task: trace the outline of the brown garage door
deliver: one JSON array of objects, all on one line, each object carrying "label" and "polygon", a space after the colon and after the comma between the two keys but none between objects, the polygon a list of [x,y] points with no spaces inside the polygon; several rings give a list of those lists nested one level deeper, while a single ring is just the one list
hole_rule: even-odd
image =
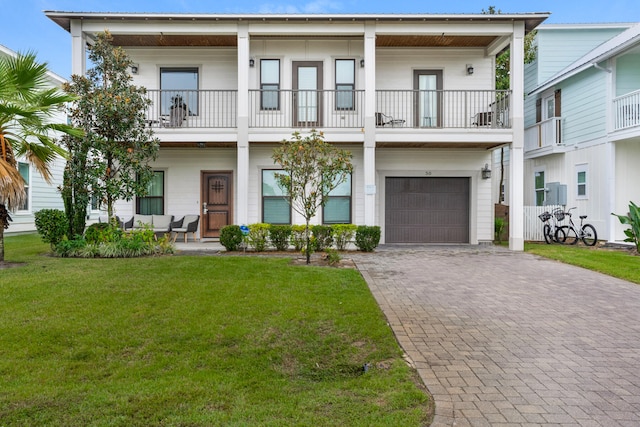
[{"label": "brown garage door", "polygon": [[469,230],[470,182],[469,178],[426,178],[404,177],[387,177],[385,183],[385,242],[390,243],[469,243]]}]

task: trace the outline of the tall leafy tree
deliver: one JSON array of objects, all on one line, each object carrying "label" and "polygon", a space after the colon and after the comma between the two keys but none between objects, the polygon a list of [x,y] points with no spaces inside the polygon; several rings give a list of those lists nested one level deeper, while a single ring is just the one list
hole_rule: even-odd
[{"label": "tall leafy tree", "polygon": [[53,123],[52,116],[63,107],[65,103],[72,101],[73,97],[52,86],[48,81],[46,64],[37,62],[35,54],[30,52],[12,57],[0,57],[0,262],[4,262],[4,230],[7,229],[11,220],[9,212],[23,205],[25,201],[25,183],[17,169],[17,157],[24,157],[43,177],[50,184],[52,176],[49,167],[56,155],[66,156],[65,151],[55,144],[55,137],[60,132],[81,137],[82,132],[66,124]]},{"label": "tall leafy tree", "polygon": [[339,149],[335,146],[325,141],[323,133],[312,130],[308,136],[304,137],[298,132],[294,133],[291,139],[282,141],[281,145],[274,150],[272,157],[274,161],[282,167],[284,173],[276,173],[275,177],[279,186],[287,191],[292,209],[305,217],[306,263],[310,263],[311,248],[309,227],[310,221],[316,214],[318,209],[326,204],[330,192],[346,180],[347,176],[354,170],[351,162],[352,154],[348,151]]},{"label": "tall leafy tree", "polygon": [[146,95],[146,89],[133,85],[129,71],[132,61],[123,49],[112,45],[112,37],[108,31],[98,35],[95,44],[89,48],[89,58],[94,65],[84,76],[72,75],[72,82],[66,89],[79,98],[69,112],[73,123],[86,131],[86,136],[79,140],[66,139],[71,156],[65,172],[64,194],[71,228],[80,229],[85,210],[91,194],[106,205],[109,219],[114,217],[113,204],[120,199],[129,200],[145,194],[153,173],[150,163],[156,158],[160,143],[154,138],[151,128],[147,126],[145,112],[152,102]]}]

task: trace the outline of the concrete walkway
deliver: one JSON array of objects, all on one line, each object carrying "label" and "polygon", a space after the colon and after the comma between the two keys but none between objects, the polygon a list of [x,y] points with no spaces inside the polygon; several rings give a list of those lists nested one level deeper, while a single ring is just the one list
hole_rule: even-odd
[{"label": "concrete walkway", "polygon": [[425,247],[380,247],[375,254],[354,254],[353,258],[362,272],[402,346],[412,361],[435,399],[436,415],[433,426],[531,426],[535,425],[592,426],[640,426],[640,286],[603,275],[523,253],[514,253],[502,248],[461,246]]}]

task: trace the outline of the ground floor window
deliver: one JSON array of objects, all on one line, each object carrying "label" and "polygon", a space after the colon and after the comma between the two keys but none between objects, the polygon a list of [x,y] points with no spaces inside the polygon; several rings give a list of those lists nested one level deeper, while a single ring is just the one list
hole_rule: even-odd
[{"label": "ground floor window", "polygon": [[577,182],[576,192],[577,198],[584,199],[588,198],[587,187],[587,178],[588,172],[586,164],[576,165],[576,184]]},{"label": "ground floor window", "polygon": [[24,211],[28,211],[30,208],[29,200],[30,198],[30,168],[28,163],[18,162],[18,170],[24,181],[25,197],[24,205],[20,206],[18,210]]},{"label": "ground floor window", "polygon": [[164,215],[164,171],[154,171],[153,177],[147,187],[147,195],[143,197],[138,197],[136,200],[136,213],[144,215]]},{"label": "ground floor window", "polygon": [[352,188],[351,181],[351,174],[348,174],[345,181],[344,181],[331,191],[323,209],[323,223],[328,224],[336,224],[351,223]]},{"label": "ground floor window", "polygon": [[291,224],[291,208],[287,191],[279,186],[275,176],[276,173],[285,173],[281,170],[262,170],[262,217],[264,223],[275,224]]},{"label": "ground floor window", "polygon": [[535,190],[536,206],[543,206],[545,201],[545,182],[544,171],[537,171],[534,178],[535,186]]}]

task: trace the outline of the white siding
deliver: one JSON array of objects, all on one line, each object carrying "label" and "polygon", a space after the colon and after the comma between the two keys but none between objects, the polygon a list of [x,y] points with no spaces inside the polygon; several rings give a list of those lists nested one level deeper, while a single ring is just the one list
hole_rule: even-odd
[{"label": "white siding", "polygon": [[[640,205],[640,187],[638,184],[640,181],[640,169],[637,164],[640,158],[640,141],[636,140],[615,143],[616,154],[615,171],[615,200],[614,213],[619,214],[628,214],[629,201],[633,201],[636,205]],[[625,237],[623,230],[629,226],[622,226],[615,218],[613,235],[610,240],[623,241]]]}]

